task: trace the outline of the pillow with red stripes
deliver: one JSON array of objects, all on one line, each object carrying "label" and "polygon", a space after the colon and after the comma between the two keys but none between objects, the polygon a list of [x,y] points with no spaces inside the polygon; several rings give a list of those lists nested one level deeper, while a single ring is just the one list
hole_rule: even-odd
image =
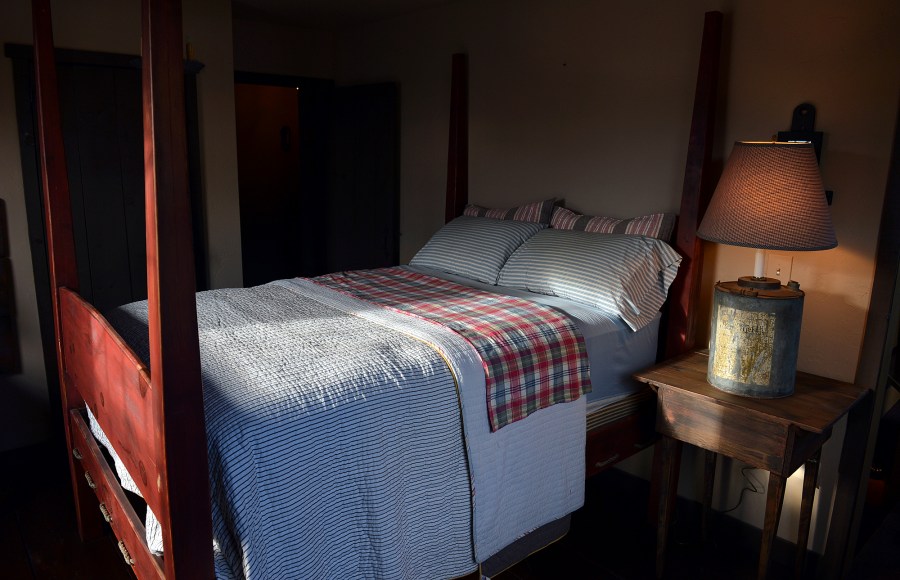
[{"label": "pillow with red stripes", "polygon": [[484,217],[496,219],[521,221],[545,224],[549,224],[551,215],[555,202],[554,198],[542,201],[531,203],[511,208],[500,209],[483,207],[471,204],[467,205],[463,212],[463,216],[476,217]]},{"label": "pillow with red stripes", "polygon": [[674,228],[675,215],[668,213],[657,213],[626,219],[620,219],[602,216],[594,216],[582,215],[561,207],[555,207],[550,222],[550,227],[555,229],[583,231],[594,233],[601,233],[638,235],[656,238],[669,242]]}]

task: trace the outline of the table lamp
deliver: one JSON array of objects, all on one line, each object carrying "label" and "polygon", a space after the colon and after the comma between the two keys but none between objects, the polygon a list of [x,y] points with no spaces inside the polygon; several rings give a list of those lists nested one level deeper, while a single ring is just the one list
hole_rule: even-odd
[{"label": "table lamp", "polygon": [[759,398],[777,398],[793,394],[796,371],[804,293],[796,281],[788,281],[786,286],[776,279],[764,276],[764,250],[807,251],[835,248],[837,243],[813,146],[810,142],[736,142],[697,233],[703,240],[756,249],[754,274],[732,282],[718,282],[715,287],[711,329],[708,380],[715,388],[734,394]]}]

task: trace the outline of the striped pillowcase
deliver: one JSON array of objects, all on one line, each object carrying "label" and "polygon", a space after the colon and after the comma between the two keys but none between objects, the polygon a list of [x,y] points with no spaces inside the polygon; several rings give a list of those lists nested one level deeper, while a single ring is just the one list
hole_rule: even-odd
[{"label": "striped pillowcase", "polygon": [[635,331],[652,321],[665,301],[669,287],[674,279],[682,257],[663,241],[649,237],[615,234],[602,234],[554,229],[548,229],[535,234],[516,251],[501,269],[498,284],[565,298],[616,314]]},{"label": "striped pillowcase", "polygon": [[484,217],[502,220],[510,220],[549,224],[555,201],[553,198],[545,201],[531,203],[516,207],[505,209],[492,209],[470,204],[465,207],[463,215],[473,217]]},{"label": "striped pillowcase", "polygon": [[500,270],[508,258],[523,242],[542,229],[547,225],[520,221],[510,221],[478,217],[460,216],[442,227],[410,261],[410,266],[419,266],[432,268],[490,284],[496,284]]},{"label": "striped pillowcase", "polygon": [[555,229],[584,231],[596,233],[622,234],[648,236],[666,241],[670,240],[675,225],[675,215],[667,213],[656,213],[628,219],[619,219],[601,216],[590,216],[578,214],[562,207],[556,207],[550,221],[550,226]]}]

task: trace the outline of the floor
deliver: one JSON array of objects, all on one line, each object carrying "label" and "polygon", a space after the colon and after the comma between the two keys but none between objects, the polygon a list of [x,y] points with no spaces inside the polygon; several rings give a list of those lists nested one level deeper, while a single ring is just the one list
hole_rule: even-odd
[{"label": "floor", "polygon": [[[104,580],[133,579],[134,575],[125,563],[111,534],[94,542],[81,543],[76,528],[74,507],[70,493],[68,469],[64,457],[64,449],[53,452],[49,446],[39,446],[3,453],[0,457],[4,470],[0,483],[0,559],[4,565],[0,577],[10,580],[29,579]],[[46,460],[55,457],[56,461]]]},{"label": "floor", "polygon": [[[558,542],[533,555],[499,576],[494,580],[582,579],[655,579],[655,529],[647,524],[645,509],[649,490],[647,482],[616,470],[608,470],[587,482],[585,506],[573,514],[572,527],[568,535]],[[733,580],[756,578],[759,532],[731,518],[715,518],[711,525],[710,542],[705,547],[700,540],[699,504],[684,502],[678,506],[668,548],[666,578],[679,579],[726,579]],[[772,562],[769,579],[792,578],[794,573],[789,565]],[[789,554],[777,554],[788,563]],[[792,548],[786,542],[782,549]]]},{"label": "floor", "polygon": [[[45,446],[1,454],[6,474],[0,481],[0,556],[4,569],[0,576],[7,579],[133,579],[129,566],[125,565],[111,535],[85,545],[78,539],[64,461],[50,462],[36,460],[52,454]],[[655,539],[644,514],[648,491],[647,482],[616,470],[610,470],[588,481],[585,506],[573,515],[572,528],[567,536],[498,576],[493,580],[584,579],[635,579],[654,578]],[[679,507],[671,537],[666,578],[754,579],[758,552],[758,531],[728,518],[717,518],[713,523],[711,537],[715,538],[704,547],[700,542],[697,504],[685,503]],[[775,579],[792,577],[790,566],[774,562],[770,577]],[[774,556],[789,562],[789,545],[785,544]]]}]

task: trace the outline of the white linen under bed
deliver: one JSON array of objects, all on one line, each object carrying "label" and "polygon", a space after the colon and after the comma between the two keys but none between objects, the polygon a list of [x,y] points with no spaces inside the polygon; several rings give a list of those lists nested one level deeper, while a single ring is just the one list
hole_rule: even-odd
[{"label": "white linen under bed", "polygon": [[[658,321],[635,333],[614,316],[561,299],[483,285],[442,273],[444,278],[481,288],[531,298],[567,311],[583,334],[591,363],[592,393],[573,402],[550,406],[492,433],[487,418],[484,375],[479,357],[470,344],[450,330],[354,299],[302,279],[280,281],[252,289],[215,290],[197,295],[209,444],[216,572],[218,577],[436,578],[462,575],[521,536],[583,505],[585,420],[588,404],[594,409],[622,398],[637,388],[629,376],[654,360]],[[147,360],[145,311],[138,302],[109,317],[142,359]],[[311,365],[340,378],[334,385],[315,384],[305,389],[296,385],[302,367]],[[244,359],[210,351],[205,338],[230,344]],[[161,551],[158,524],[148,511],[148,542]],[[310,317],[326,318],[327,335],[305,325]],[[97,422],[91,417],[91,431],[112,452]],[[374,344],[388,335],[399,355]],[[130,477],[114,455],[117,471],[128,490]],[[287,381],[286,389],[273,394],[265,390]],[[391,401],[371,412],[379,397]],[[328,413],[339,406],[351,409],[338,415]],[[320,345],[300,345],[297,341],[312,339]],[[355,359],[359,368],[355,376],[349,368]],[[274,303],[254,304],[275,295]],[[276,369],[277,377],[260,377]],[[254,416],[265,411],[276,418]]]}]

